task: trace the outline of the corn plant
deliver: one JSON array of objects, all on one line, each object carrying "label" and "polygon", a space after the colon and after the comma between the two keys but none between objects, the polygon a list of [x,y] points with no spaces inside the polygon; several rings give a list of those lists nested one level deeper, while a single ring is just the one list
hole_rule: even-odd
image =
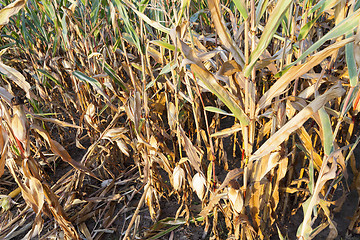
[{"label": "corn plant", "polygon": [[[24,234],[28,238],[40,236],[74,239],[100,239],[111,233],[122,239],[139,238],[158,239],[185,224],[204,224],[204,233],[213,239],[269,239],[271,235],[294,237],[279,226],[294,214],[302,210],[302,222],[298,223],[296,238],[311,239],[328,227],[328,239],[336,239],[338,232],[333,217],[333,205],[339,210],[342,204],[333,196],[349,183],[347,168],[354,173],[354,187],[358,174],[354,150],[359,140],[355,135],[359,103],[358,70],[360,62],[360,4],[356,1],[271,1],[219,0],[197,1],[132,1],[128,0],[60,1],[13,1],[1,1],[0,24],[0,62],[1,150],[0,174],[13,182],[14,191],[5,193],[2,201],[3,211],[8,212],[2,218],[0,238],[9,238]],[[160,220],[162,199],[171,199],[179,204],[176,214]],[[154,225],[145,232],[141,229],[142,208],[145,203]],[[64,167],[58,158],[70,166],[64,176],[56,180],[56,166]],[[352,218],[349,230],[357,234],[358,210]],[[11,199],[23,202],[15,216],[9,214],[14,207]],[[201,211],[192,210],[195,201],[201,201]],[[139,193],[138,204],[132,209],[128,208]],[[95,225],[91,230],[88,223],[95,219]],[[122,226],[113,227],[120,218]],[[22,231],[15,231],[26,224]],[[343,189],[344,200],[347,192]]]}]

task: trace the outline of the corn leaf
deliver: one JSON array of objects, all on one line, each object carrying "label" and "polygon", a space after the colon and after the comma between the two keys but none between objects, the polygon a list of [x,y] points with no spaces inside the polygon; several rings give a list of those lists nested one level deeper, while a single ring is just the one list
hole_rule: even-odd
[{"label": "corn leaf", "polygon": [[212,74],[208,71],[200,67],[195,64],[191,64],[191,69],[195,74],[213,94],[214,94],[227,106],[234,115],[242,124],[246,126],[249,122],[249,118],[248,117],[244,112],[243,110],[237,102],[236,98],[227,90],[222,86],[221,86]]},{"label": "corn leaf", "polygon": [[307,106],[302,110],[282,127],[265,142],[250,158],[250,161],[254,161],[259,159],[269,153],[275,149],[284,141],[289,137],[292,132],[299,128],[316,112],[322,107],[330,100],[334,98],[341,97],[346,91],[338,84],[334,86],[324,94],[316,98]]},{"label": "corn leaf", "polygon": [[31,125],[31,129],[35,130],[38,133],[48,142],[53,153],[61,157],[63,161],[67,162],[72,166],[78,170],[83,172],[91,176],[95,177],[95,176],[87,167],[80,163],[72,159],[68,152],[65,150],[63,146],[56,141],[52,139],[51,138],[49,134],[49,133],[39,126],[35,124]]},{"label": "corn leaf", "polygon": [[245,63],[243,54],[237,45],[231,37],[230,33],[226,27],[225,22],[221,14],[220,7],[220,1],[218,0],[208,0],[208,3],[212,18],[215,28],[220,39],[221,39],[222,43],[232,54],[237,63],[243,68]]},{"label": "corn leaf", "polygon": [[242,0],[233,0],[234,3],[236,7],[239,11],[241,15],[244,19],[245,20],[249,19],[248,18],[248,15],[245,2]]},{"label": "corn leaf", "polygon": [[267,47],[268,46],[280,23],[283,15],[290,5],[291,1],[293,0],[279,0],[275,8],[271,14],[269,19],[263,31],[260,39],[257,45],[255,50],[251,53],[249,60],[249,63],[244,70],[244,72],[245,76],[249,76],[254,66],[258,59]]},{"label": "corn leaf", "polygon": [[26,81],[25,77],[19,72],[13,68],[8,66],[4,64],[0,61],[0,73],[4,74],[26,92],[26,97],[30,99],[33,98],[34,94],[31,92],[31,88],[30,84]]},{"label": "corn leaf", "polygon": [[351,37],[335,43],[333,44],[309,58],[304,64],[293,66],[280,78],[271,87],[260,99],[258,103],[258,107],[256,111],[257,113],[261,110],[270,105],[273,98],[280,95],[288,86],[291,81],[301,76],[323,61],[326,58],[335,52],[340,48],[349,43],[355,38]]},{"label": "corn leaf", "polygon": [[322,127],[323,133],[323,141],[324,153],[327,155],[325,156],[329,156],[332,150],[333,146],[333,134],[331,126],[331,124],[329,116],[326,111],[324,107],[323,107],[319,109],[319,113]]},{"label": "corn leaf", "polygon": [[209,106],[205,107],[205,110],[211,112],[217,113],[230,116],[234,116],[234,114],[226,112],[226,111],[215,107]]},{"label": "corn leaf", "polygon": [[[160,31],[168,34],[170,33],[170,29],[166,27],[165,27],[158,22],[152,20],[144,14],[136,9],[128,0],[123,0],[124,3],[130,8],[143,20],[148,24],[156,29]],[[117,2],[119,2],[119,0],[114,0]]]},{"label": "corn leaf", "polygon": [[[357,70],[354,53],[354,43],[351,42],[345,46],[345,52],[346,60],[350,82],[350,86],[354,87],[357,85],[358,81],[357,74]],[[348,37],[351,35],[349,34],[347,37]]]},{"label": "corn leaf", "polygon": [[0,10],[0,29],[5,25],[9,23],[9,21],[10,17],[11,17],[19,12],[25,5],[27,1],[25,0],[18,0],[10,4],[4,8]]},{"label": "corn leaf", "polygon": [[[287,66],[287,68],[294,65],[298,63],[305,58],[311,53],[314,51],[319,49],[321,45],[325,43],[327,41],[336,38],[345,34],[345,35],[352,31],[358,26],[360,19],[360,9],[358,9],[358,10],[346,18],[333,28],[325,35],[320,39],[309,47],[298,59],[291,64]],[[277,74],[281,76],[285,70],[284,71]]]}]

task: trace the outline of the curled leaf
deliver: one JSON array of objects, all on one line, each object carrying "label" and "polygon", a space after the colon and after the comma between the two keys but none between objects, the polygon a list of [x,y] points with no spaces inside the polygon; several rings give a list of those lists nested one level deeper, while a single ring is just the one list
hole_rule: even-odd
[{"label": "curled leaf", "polygon": [[195,174],[192,180],[192,185],[193,189],[196,193],[200,200],[204,200],[203,199],[205,195],[206,189],[206,180],[203,175],[198,172],[198,173]]},{"label": "curled leaf", "polygon": [[316,112],[322,107],[330,100],[334,98],[340,97],[346,92],[339,83],[331,88],[325,93],[314,100],[289,121],[274,134],[270,138],[250,157],[250,161],[254,161],[261,158],[275,149],[284,141],[290,136],[290,134],[299,128]]},{"label": "curled leaf", "polygon": [[238,182],[234,180],[233,180],[228,184],[230,185],[228,188],[228,196],[234,210],[238,213],[240,213],[243,207],[244,202],[241,189],[240,190],[240,186]]},{"label": "curled leaf", "polygon": [[181,190],[181,186],[182,187],[185,180],[185,171],[180,166],[176,166],[174,169],[173,174],[173,185],[175,190],[177,191]]},{"label": "curled leaf", "polygon": [[87,167],[80,163],[72,159],[68,152],[65,150],[63,146],[56,141],[50,138],[50,137],[47,131],[40,127],[40,126],[32,124],[30,129],[32,129],[39,133],[48,143],[53,153],[61,157],[63,161],[67,162],[71,165],[78,170],[96,178],[96,177]]},{"label": "curled leaf", "polygon": [[26,0],[18,0],[10,4],[4,8],[0,10],[0,30],[4,25],[8,24],[10,17],[11,17],[19,12],[24,6],[26,2]]},{"label": "curled leaf", "polygon": [[[4,64],[0,61],[0,73],[4,74],[21,88],[25,91],[26,95],[27,98],[32,99],[30,98],[35,98],[34,94],[31,92],[30,88],[31,88],[30,84],[26,81],[25,77],[18,71],[13,68],[8,66]],[[1,12],[0,14],[0,19],[1,17]]]},{"label": "curled leaf", "polygon": [[235,42],[231,37],[231,35],[229,31],[226,27],[226,25],[221,13],[220,6],[220,1],[218,0],[209,0],[208,3],[212,18],[215,27],[217,31],[217,33],[223,44],[226,48],[230,50],[230,51],[234,57],[235,61],[242,67],[246,64],[244,60],[245,58],[239,47],[237,46]]}]

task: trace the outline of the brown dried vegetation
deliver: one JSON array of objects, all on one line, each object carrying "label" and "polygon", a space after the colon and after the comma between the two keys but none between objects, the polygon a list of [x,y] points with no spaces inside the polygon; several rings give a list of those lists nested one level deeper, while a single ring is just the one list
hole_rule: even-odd
[{"label": "brown dried vegetation", "polygon": [[[332,215],[340,210],[350,187],[359,191],[359,171],[353,152],[360,139],[355,132],[358,123],[359,99],[358,70],[360,66],[360,1],[334,0],[325,1],[259,0],[156,1],[102,0],[57,1],[17,0],[13,3],[3,0],[0,12],[0,121],[0,188],[1,194],[0,239],[23,238],[58,239],[105,239],[110,236],[122,239],[156,239],[167,235],[171,240],[178,226],[189,224],[202,225],[206,236],[211,239],[268,239],[275,234],[282,240],[287,233],[281,224],[299,211],[303,213],[296,235],[298,239],[311,239],[328,227],[328,239],[335,239],[339,234]],[[179,207],[174,215],[161,219],[162,198],[177,203]],[[354,213],[348,228],[349,232],[360,233],[360,209]],[[142,223],[146,217],[142,212],[145,205],[154,224],[146,232]],[[198,200],[202,209],[194,209]]]}]

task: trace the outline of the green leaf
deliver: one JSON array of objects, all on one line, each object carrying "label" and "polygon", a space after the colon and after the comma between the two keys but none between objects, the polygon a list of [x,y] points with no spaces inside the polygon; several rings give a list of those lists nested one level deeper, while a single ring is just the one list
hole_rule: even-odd
[{"label": "green leaf", "polygon": [[256,25],[258,25],[260,21],[260,20],[265,12],[267,8],[269,0],[260,0],[256,8]]},{"label": "green leaf", "polygon": [[42,1],[42,5],[44,6],[45,12],[51,20],[55,23],[56,21],[56,16],[55,9],[52,3],[52,1],[47,0],[43,0],[45,1]]},{"label": "green leaf", "polygon": [[334,0],[323,0],[319,2],[309,11],[308,15],[312,14],[313,13],[318,9],[320,8],[320,9],[317,13],[316,17],[313,18],[310,22],[306,23],[302,29],[301,29],[297,40],[300,41],[306,38],[306,37],[310,30],[314,25],[315,22],[322,16],[323,16],[324,12],[336,6],[339,2],[340,1]]},{"label": "green leaf", "polygon": [[[302,222],[298,228],[297,233],[297,237],[300,237],[300,234],[305,239],[309,239],[309,236],[312,230],[311,226],[311,222],[310,220],[311,218],[307,219],[306,218],[306,222]],[[311,210],[308,209],[312,199],[311,197],[307,199],[302,205],[303,210],[304,214]]]},{"label": "green leaf", "polygon": [[[314,158],[312,156],[308,156],[310,160],[309,167],[309,181],[308,186],[310,194],[312,195],[314,194],[315,180],[314,163]],[[306,152],[307,152],[306,149],[305,151],[306,155],[309,155]]]},{"label": "green leaf", "polygon": [[323,136],[324,142],[323,140],[324,148],[324,153],[328,156],[329,156],[332,150],[333,146],[333,133],[332,131],[330,119],[324,107],[323,107],[319,109],[319,113],[322,127],[323,131]]},{"label": "green leaf", "polygon": [[131,45],[136,46],[134,47],[139,47],[136,41],[131,35],[132,34],[128,34],[127,32],[122,34],[124,40]]},{"label": "green leaf", "polygon": [[149,2],[149,0],[142,0],[139,4],[139,10],[142,14],[144,12]]},{"label": "green leaf", "polygon": [[95,79],[90,77],[79,71],[75,70],[73,73],[74,76],[85,82],[89,83],[93,86],[97,88],[102,88],[101,84]]},{"label": "green leaf", "polygon": [[92,25],[94,27],[97,22],[98,18],[98,15],[101,3],[100,0],[94,0],[90,2],[92,2],[92,3],[90,16]]},{"label": "green leaf", "polygon": [[172,61],[170,62],[163,67],[156,79],[160,78],[158,77],[164,74],[168,73],[172,70],[178,66],[176,62]]},{"label": "green leaf", "polygon": [[[153,44],[158,46],[163,47],[170,50],[175,51],[175,46],[166,42],[159,40],[152,40],[154,41],[150,41],[150,43],[154,43]],[[177,50],[180,51],[180,49]]]},{"label": "green leaf", "polygon": [[105,62],[104,63],[104,70],[115,82],[116,83],[126,92],[128,92],[127,88],[126,88],[125,84],[119,76],[118,78],[118,76],[115,72],[111,67],[110,65]]},{"label": "green leaf", "polygon": [[234,114],[230,113],[227,112],[221,109],[211,106],[207,106],[206,108],[205,106],[205,110],[211,112],[217,113],[230,116],[234,116]]},{"label": "green leaf", "polygon": [[164,74],[168,73],[172,70],[176,68],[178,66],[176,62],[172,61],[170,62],[163,67],[159,74],[154,81],[149,82],[146,87],[146,91],[147,90],[151,87],[154,86],[155,82]]},{"label": "green leaf", "polygon": [[[38,16],[38,11],[33,9],[30,9],[26,7],[26,8],[28,12],[31,16],[31,21],[33,22],[37,29],[35,30],[38,31],[40,33],[42,38],[44,38],[45,42],[49,42],[49,39],[47,33],[46,35],[46,30],[43,28]],[[33,2],[33,7],[37,9],[37,4]]]},{"label": "green leaf", "polygon": [[356,1],[354,8],[354,11],[358,10],[360,7],[360,1]]},{"label": "green leaf", "polygon": [[70,44],[68,38],[68,31],[66,19],[66,15],[65,13],[62,19],[61,18],[62,31],[62,35],[65,45],[65,49],[69,49],[70,48]]},{"label": "green leaf", "polygon": [[[132,24],[130,23],[129,19],[133,19],[131,18],[129,18],[129,16],[124,6],[120,0],[115,0],[115,2],[119,11],[119,13],[121,17],[124,22],[126,31],[128,34],[128,36],[126,36],[127,40],[131,42],[135,45],[139,52],[142,52],[142,49],[140,45],[140,40],[138,35],[134,29]],[[123,34],[123,35],[125,39],[125,34]]]},{"label": "green leaf", "polygon": [[46,71],[41,69],[37,69],[37,71],[41,73],[56,84],[62,88],[64,88],[61,83]]},{"label": "green leaf", "polygon": [[[350,81],[350,85],[351,87],[355,87],[358,83],[357,73],[357,69],[354,54],[354,44],[352,43],[350,43],[345,46],[345,50],[346,62],[347,64],[349,77]],[[348,37],[353,34],[349,34],[351,35],[347,35],[347,37]]]},{"label": "green leaf", "polygon": [[287,238],[284,238],[279,228],[278,227],[277,223],[276,226],[278,234],[279,240],[284,240]]},{"label": "green leaf", "polygon": [[186,8],[189,6],[190,2],[190,0],[182,0],[181,2],[181,6],[180,10],[181,9],[178,16],[178,21],[177,25],[179,25],[182,20],[182,17]]},{"label": "green leaf", "polygon": [[3,49],[5,49],[12,46],[16,44],[15,42],[11,43],[5,44],[1,46],[0,47],[0,51]]},{"label": "green leaf", "polygon": [[163,230],[159,233],[154,236],[149,238],[151,240],[159,239],[161,237],[173,231],[179,227],[179,225],[174,225],[176,226],[171,226],[170,228]]},{"label": "green leaf", "polygon": [[316,5],[312,7],[308,14],[309,15],[313,13],[318,9],[321,8],[318,13],[323,12],[325,12],[323,11],[334,7],[341,1],[335,0],[320,0]]},{"label": "green leaf", "polygon": [[249,64],[245,67],[244,72],[245,76],[247,77],[250,75],[253,68],[258,59],[267,47],[268,46],[280,23],[283,15],[290,5],[291,1],[293,0],[279,0],[275,8],[271,14],[269,19],[264,29],[260,39],[257,45],[255,50],[251,53],[249,60]]},{"label": "green leaf", "polygon": [[292,66],[296,64],[307,57],[310,54],[314,51],[318,50],[322,44],[323,44],[327,41],[338,37],[343,35],[344,34],[346,35],[353,31],[358,25],[360,20],[360,9],[355,12],[346,18],[333,28],[325,35],[320,39],[309,47],[298,59],[289,65],[287,66],[285,70],[278,73],[275,77],[276,77],[280,76]]},{"label": "green leaf", "polygon": [[73,73],[74,76],[78,78],[84,82],[89,83],[99,94],[103,96],[108,103],[111,104],[111,102],[108,96],[102,89],[102,85],[95,79],[90,77],[79,71],[75,70]]},{"label": "green leaf", "polygon": [[197,21],[198,19],[200,14],[202,14],[206,12],[204,9],[202,9],[193,14],[190,18],[190,22],[193,23]]},{"label": "green leaf", "polygon": [[239,11],[241,15],[244,19],[245,20],[249,19],[248,18],[248,15],[245,3],[243,0],[233,0],[234,3],[236,7]]},{"label": "green leaf", "polygon": [[308,34],[310,30],[314,25],[315,23],[321,15],[322,14],[318,14],[316,17],[304,25],[301,29],[298,36],[297,40],[300,41],[304,39],[305,39]]},{"label": "green leaf", "polygon": [[240,122],[242,124],[246,126],[248,125],[250,120],[238,103],[236,99],[231,93],[218,83],[214,76],[211,73],[195,64],[191,64],[191,69],[194,74],[203,82],[205,86],[223,102]]}]

